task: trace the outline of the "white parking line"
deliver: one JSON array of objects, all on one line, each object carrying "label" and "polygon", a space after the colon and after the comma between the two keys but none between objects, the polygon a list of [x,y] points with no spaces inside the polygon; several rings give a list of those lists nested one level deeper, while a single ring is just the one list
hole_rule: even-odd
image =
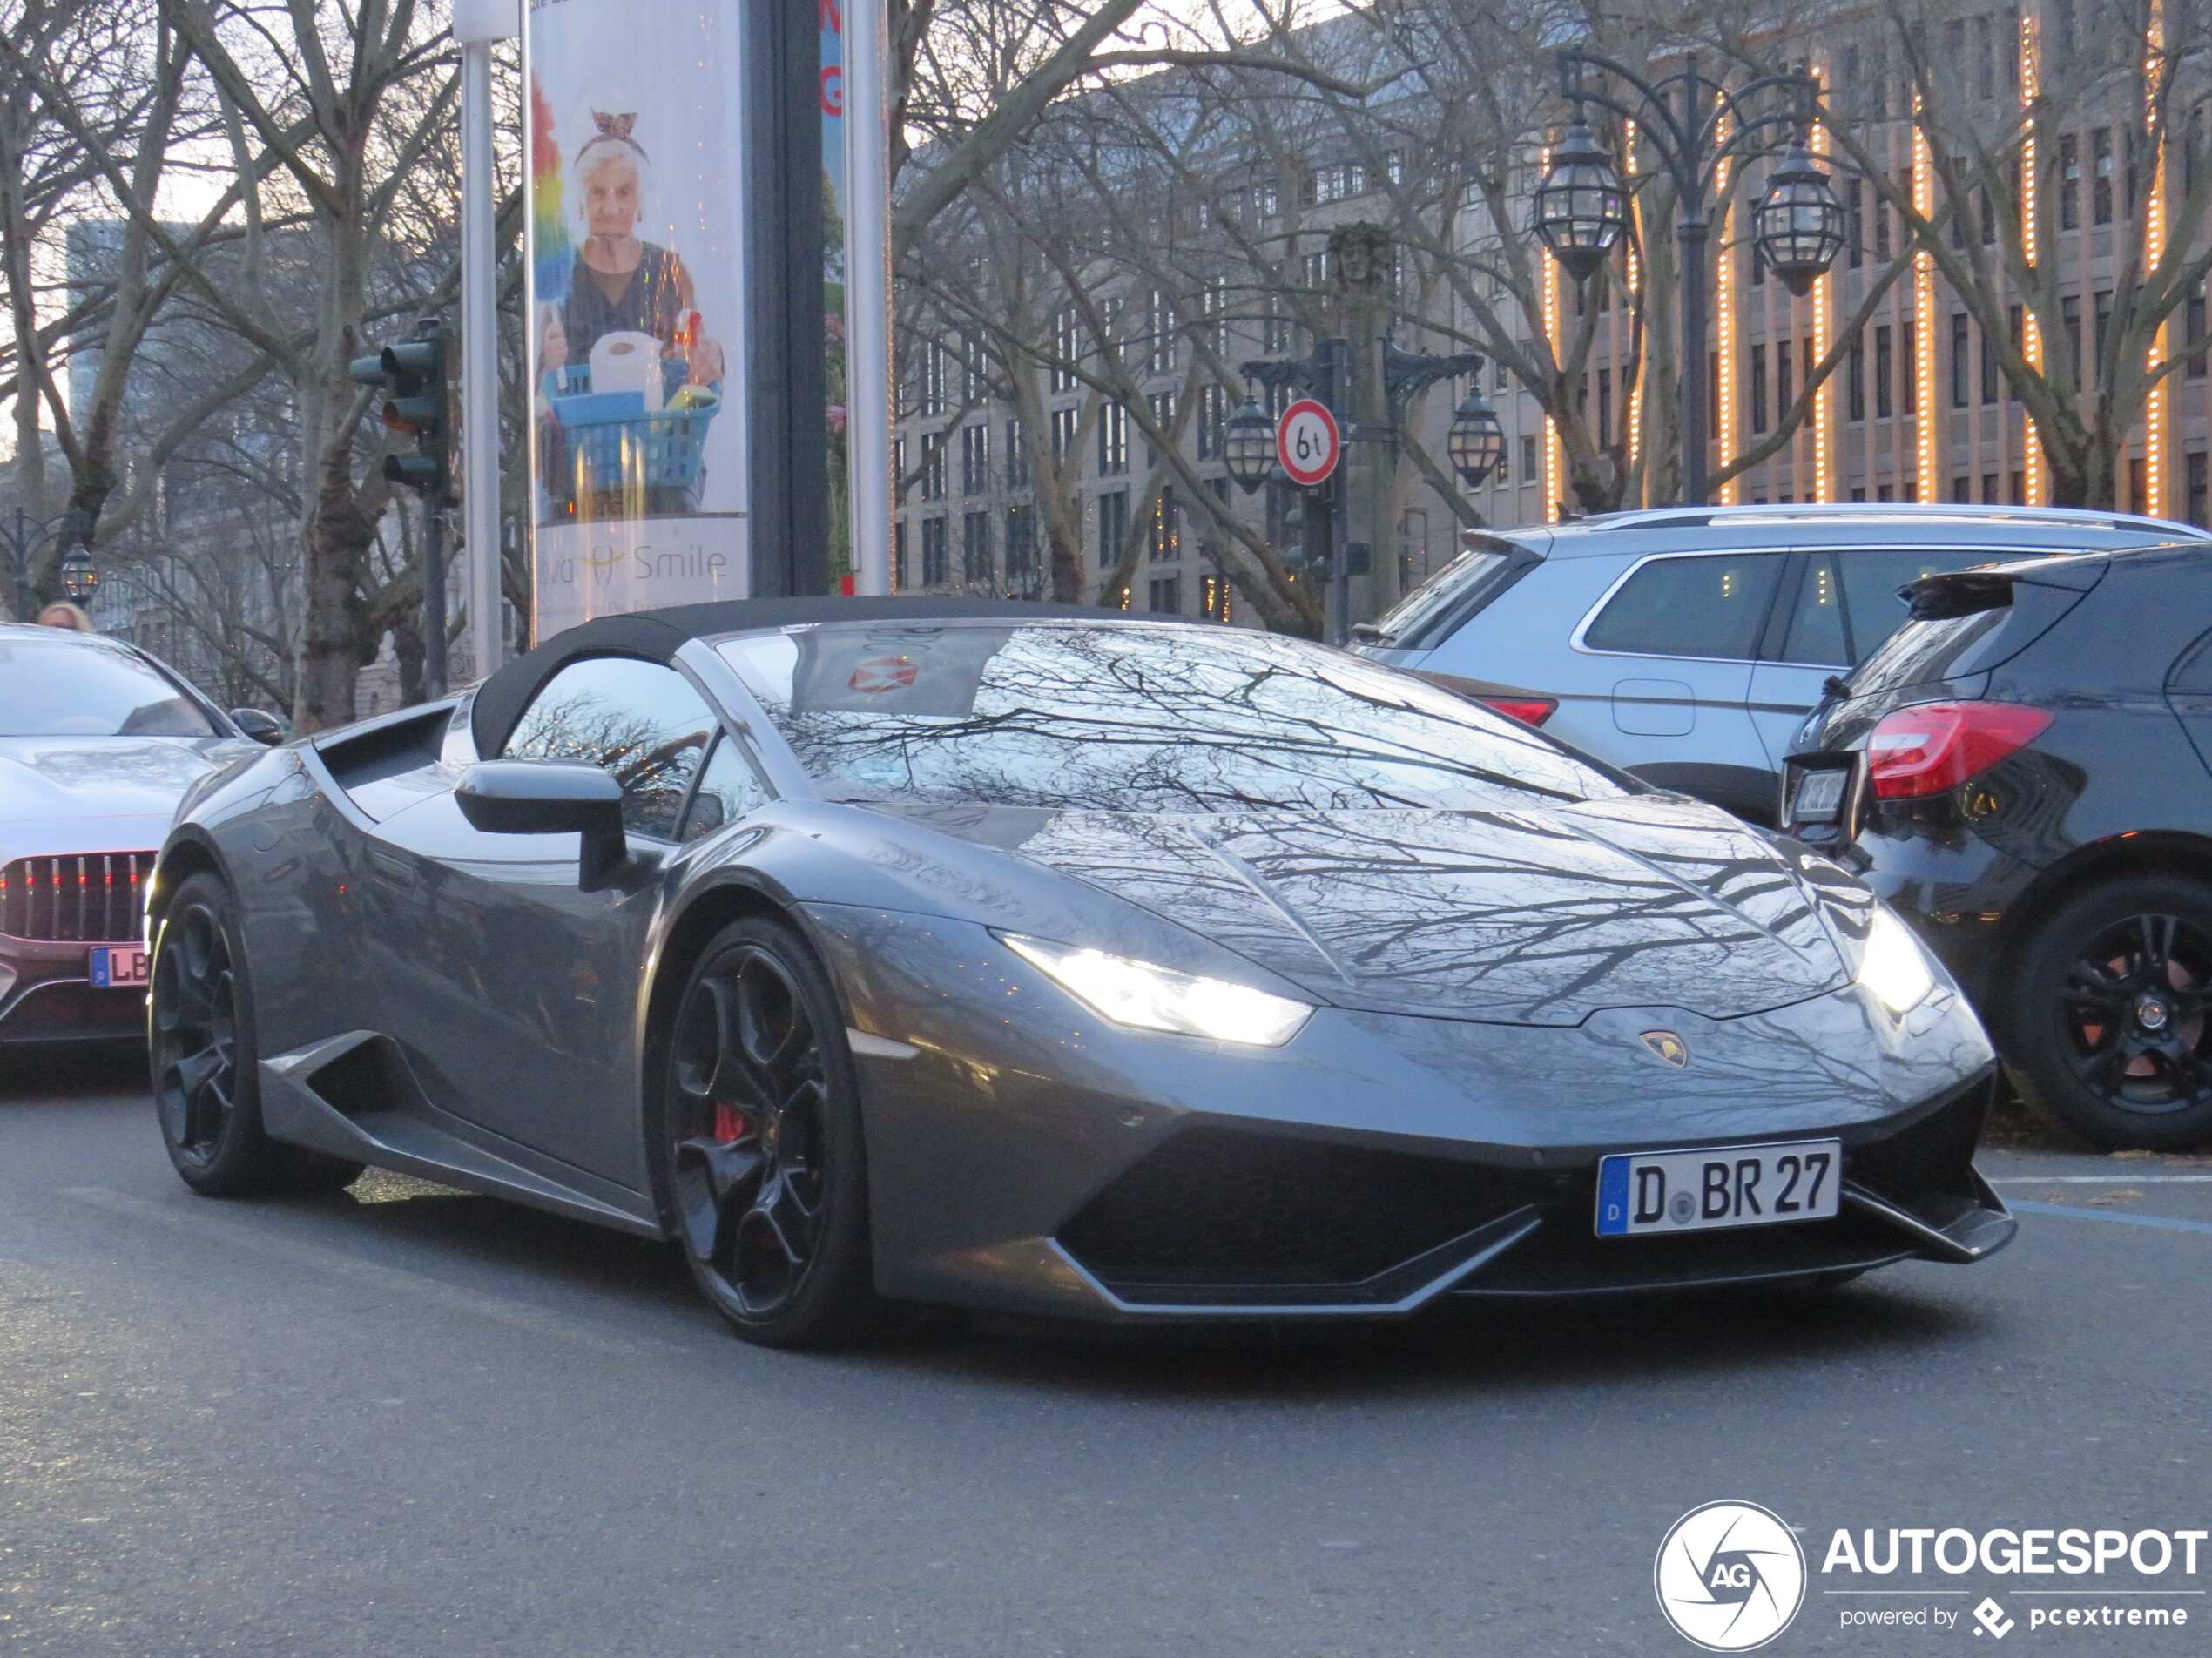
[{"label": "white parking line", "polygon": [[2048,1185],[2053,1184],[2116,1184],[2120,1185],[2182,1183],[2212,1183],[2212,1176],[2112,1175],[2108,1176],[2065,1176],[1987,1177],[1992,1185],[2012,1184]]},{"label": "white parking line", "polygon": [[209,1238],[270,1258],[313,1268],[412,1299],[433,1301],[472,1318],[488,1319],[610,1352],[632,1354],[641,1350],[689,1351],[686,1345],[643,1332],[611,1334],[550,1308],[462,1286],[415,1270],[368,1260],[327,1245],[264,1232],[214,1215],[192,1212],[99,1187],[62,1188],[59,1196],[90,1208]]}]

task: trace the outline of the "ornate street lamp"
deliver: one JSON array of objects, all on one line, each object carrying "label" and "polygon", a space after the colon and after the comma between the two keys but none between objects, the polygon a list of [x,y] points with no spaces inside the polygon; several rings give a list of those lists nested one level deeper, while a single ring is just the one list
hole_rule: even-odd
[{"label": "ornate street lamp", "polygon": [[1754,212],[1755,238],[1759,254],[1794,295],[1805,295],[1817,278],[1830,269],[1845,243],[1844,212],[1802,136],[1796,139],[1771,175],[1766,193]]},{"label": "ornate street lamp", "polygon": [[1478,487],[1503,464],[1507,444],[1498,414],[1476,386],[1472,386],[1457,409],[1447,439],[1447,454],[1455,470],[1472,487]]},{"label": "ornate street lamp", "polygon": [[89,603],[96,591],[99,579],[98,572],[87,549],[80,543],[71,549],[60,563],[59,574],[64,591],[70,600],[81,605]]},{"label": "ornate street lamp", "polygon": [[[1798,71],[1761,76],[1733,89],[1703,76],[1696,53],[1685,54],[1680,70],[1655,82],[1598,53],[1569,47],[1558,54],[1562,96],[1574,105],[1575,119],[1535,196],[1534,230],[1566,273],[1580,281],[1595,273],[1622,232],[1626,211],[1620,184],[1582,116],[1585,104],[1595,104],[1633,125],[1676,189],[1682,340],[1701,355],[1708,335],[1710,205],[1721,164],[1731,156],[1772,145],[1778,127],[1793,139],[1758,210],[1755,237],[1759,253],[1797,294],[1831,263],[1842,242],[1842,213],[1803,139],[1818,112],[1819,84]],[[1683,499],[1701,505],[1707,497],[1708,376],[1701,372],[1679,375]],[[1782,95],[1775,107],[1763,108],[1760,100],[1768,92]],[[1608,90],[1614,81],[1630,90],[1633,102]],[[1585,84],[1587,70],[1599,71],[1596,84]]]},{"label": "ornate street lamp", "polygon": [[1276,465],[1276,421],[1251,394],[1230,416],[1225,428],[1224,456],[1229,475],[1247,495],[1256,492],[1270,478]]},{"label": "ornate street lamp", "polygon": [[1577,282],[1584,281],[1601,266],[1626,227],[1626,202],[1622,184],[1588,125],[1579,114],[1554,152],[1550,169],[1534,193],[1535,233],[1561,266]]}]

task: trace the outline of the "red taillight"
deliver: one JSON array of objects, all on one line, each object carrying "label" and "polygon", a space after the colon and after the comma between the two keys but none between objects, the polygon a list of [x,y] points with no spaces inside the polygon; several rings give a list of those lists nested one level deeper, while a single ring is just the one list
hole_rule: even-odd
[{"label": "red taillight", "polygon": [[1868,739],[1869,778],[1878,799],[1918,798],[1945,792],[1973,778],[2035,739],[2053,723],[2051,713],[2008,703],[1966,702],[1931,704],[1901,709],[1883,718]]},{"label": "red taillight", "polygon": [[1541,726],[1558,705],[1556,699],[1544,698],[1527,698],[1490,696],[1480,699],[1487,706],[1534,726]]}]

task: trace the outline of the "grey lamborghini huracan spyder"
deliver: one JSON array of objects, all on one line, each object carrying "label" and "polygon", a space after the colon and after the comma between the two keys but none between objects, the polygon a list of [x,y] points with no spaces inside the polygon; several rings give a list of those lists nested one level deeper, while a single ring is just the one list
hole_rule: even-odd
[{"label": "grey lamborghini huracan spyder", "polygon": [[1854,878],[1804,847],[1629,778],[1479,704],[1332,649],[1264,634],[1027,604],[832,599],[719,604],[595,620],[549,642],[462,696],[267,751],[197,786],[163,848],[150,907],[152,1064],[161,1128],[178,1171],[196,1191],[225,1196],[337,1186],[371,1163],[678,1244],[709,1299],[749,1338],[798,1345],[850,1334],[888,1300],[1109,1320],[1393,1317],[1466,1299],[1844,1278],[1904,1258],[1970,1263],[2003,1245],[2016,1224],[1971,1163],[1994,1072],[1983,1030],[1943,970]]}]

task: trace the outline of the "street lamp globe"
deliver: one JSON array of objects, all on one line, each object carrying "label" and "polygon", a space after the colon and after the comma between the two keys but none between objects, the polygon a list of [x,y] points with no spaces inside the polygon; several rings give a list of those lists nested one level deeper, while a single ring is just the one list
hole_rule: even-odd
[{"label": "street lamp globe", "polygon": [[59,575],[64,593],[70,600],[81,605],[89,603],[97,590],[99,576],[88,549],[80,543],[71,548],[60,562]]},{"label": "street lamp globe", "polygon": [[1276,463],[1276,421],[1253,396],[1250,396],[1231,414],[1225,428],[1224,455],[1229,475],[1247,495],[1257,491],[1270,477]]},{"label": "street lamp globe", "polygon": [[1626,224],[1626,200],[1622,183],[1587,121],[1578,116],[1553,154],[1550,169],[1534,193],[1534,230],[1566,272],[1578,282],[1585,280],[1602,265]]},{"label": "street lamp globe", "polygon": [[1473,385],[1457,409],[1447,439],[1447,453],[1454,468],[1470,487],[1478,487],[1504,464],[1507,442],[1497,412],[1482,394],[1478,385]]},{"label": "street lamp globe", "polygon": [[1759,254],[1794,296],[1807,293],[1815,280],[1831,267],[1845,242],[1844,212],[1803,138],[1794,141],[1771,175],[1766,192],[1754,212],[1754,234]]}]

